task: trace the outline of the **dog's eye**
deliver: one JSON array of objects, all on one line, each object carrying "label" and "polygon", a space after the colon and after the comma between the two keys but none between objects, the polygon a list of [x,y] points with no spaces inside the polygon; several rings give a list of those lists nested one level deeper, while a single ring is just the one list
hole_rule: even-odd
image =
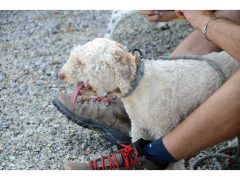
[{"label": "dog's eye", "polygon": [[83,64],[80,58],[78,57],[75,58],[75,63],[80,66],[83,65]]},{"label": "dog's eye", "polygon": [[77,63],[80,68],[82,69],[85,65],[86,64],[84,64],[80,61],[77,62]]}]

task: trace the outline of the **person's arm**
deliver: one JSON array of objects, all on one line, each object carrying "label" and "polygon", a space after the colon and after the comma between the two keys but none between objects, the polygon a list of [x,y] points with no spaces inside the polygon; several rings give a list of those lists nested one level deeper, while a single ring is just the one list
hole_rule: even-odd
[{"label": "person's arm", "polygon": [[[227,52],[235,58],[240,61],[240,48],[239,50],[240,44],[240,25],[234,23],[226,19],[219,19],[211,21],[208,25],[206,37],[222,49]],[[190,22],[193,27],[199,30],[203,33],[204,33],[204,27],[207,23],[210,20],[216,17],[213,11],[176,11],[177,15],[179,15],[179,17],[187,19]]]}]

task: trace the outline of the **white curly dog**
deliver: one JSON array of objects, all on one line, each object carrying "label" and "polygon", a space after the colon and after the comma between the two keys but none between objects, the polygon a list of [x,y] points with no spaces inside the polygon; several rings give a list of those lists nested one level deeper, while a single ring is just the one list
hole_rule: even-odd
[{"label": "white curly dog", "polygon": [[[83,45],[76,47],[71,53],[70,57],[60,71],[59,76],[67,82],[72,84],[76,83],[78,84],[73,94],[73,99],[76,99],[78,95],[85,92],[96,93],[114,93],[120,97],[131,120],[132,129],[130,134],[133,142],[140,138],[149,139],[158,139],[173,129],[191,112],[219,88],[223,83],[227,79],[240,67],[240,64],[225,52],[219,53],[212,53],[201,57],[209,60],[195,60],[195,58],[184,58],[177,60],[166,60],[161,59],[155,60],[142,60],[137,56],[128,52],[122,45],[114,41],[102,38],[98,38]],[[182,162],[172,166],[171,169],[184,169]]]}]

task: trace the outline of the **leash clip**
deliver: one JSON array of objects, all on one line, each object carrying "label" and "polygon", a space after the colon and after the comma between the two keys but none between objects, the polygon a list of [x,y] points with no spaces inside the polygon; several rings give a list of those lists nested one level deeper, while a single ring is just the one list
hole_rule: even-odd
[{"label": "leash clip", "polygon": [[139,49],[134,49],[132,52],[132,54],[140,57],[141,60],[143,58],[143,54],[141,50]]}]

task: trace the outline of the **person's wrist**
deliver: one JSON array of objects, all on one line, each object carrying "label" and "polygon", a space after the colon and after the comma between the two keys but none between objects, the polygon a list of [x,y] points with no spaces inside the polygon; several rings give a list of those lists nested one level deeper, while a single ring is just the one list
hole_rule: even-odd
[{"label": "person's wrist", "polygon": [[197,19],[196,20],[193,24],[192,24],[194,28],[200,30],[203,34],[204,32],[204,27],[207,23],[207,22],[213,18],[216,18],[213,16],[202,16]]},{"label": "person's wrist", "polygon": [[205,38],[210,41],[208,37],[207,38],[208,34],[207,36],[208,33],[208,29],[210,25],[211,26],[213,21],[220,20],[224,20],[228,19],[223,16],[219,16],[221,17],[216,17],[212,18],[209,20],[208,21],[204,27],[203,33]]}]

